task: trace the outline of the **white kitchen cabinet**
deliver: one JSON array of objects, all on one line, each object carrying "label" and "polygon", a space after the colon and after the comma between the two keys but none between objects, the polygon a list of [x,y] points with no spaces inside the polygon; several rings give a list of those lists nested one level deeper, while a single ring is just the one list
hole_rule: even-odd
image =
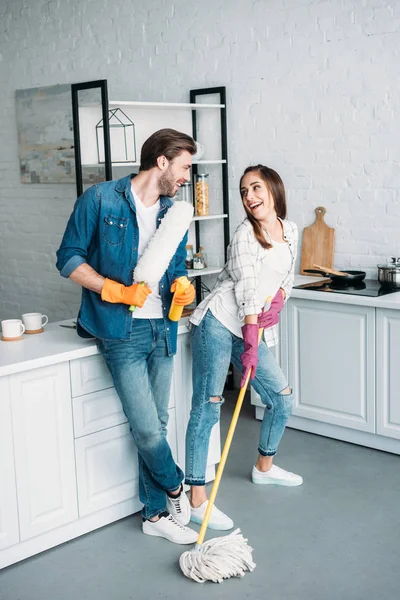
[{"label": "white kitchen cabinet", "polygon": [[77,397],[72,399],[73,405],[74,431],[75,438],[77,438],[128,422],[123,411],[120,399],[114,387]]},{"label": "white kitchen cabinet", "polygon": [[112,377],[102,356],[96,355],[70,361],[71,383],[72,397],[76,397],[109,388],[113,387]]},{"label": "white kitchen cabinet", "polygon": [[12,409],[15,461],[20,531],[21,540],[25,540],[71,521],[77,518],[77,505],[70,383],[68,363],[64,363],[24,372],[10,376],[10,391],[12,399]]},{"label": "white kitchen cabinet", "polygon": [[[44,336],[29,336],[10,350],[0,343],[0,569],[100,527],[139,511],[137,452],[123,412],[104,360],[99,354],[94,340],[82,340],[71,330],[53,322],[47,326]],[[175,358],[169,408],[168,439],[175,459],[183,468],[184,458],[184,440],[192,393],[191,374],[191,354],[189,334],[183,322],[179,326],[178,353]],[[211,439],[207,476],[208,481],[214,477],[216,464],[220,455],[219,430],[216,426]]]},{"label": "white kitchen cabinet", "polygon": [[11,406],[11,398],[9,386],[9,377],[0,378],[0,550],[18,543],[19,539],[19,531],[15,477],[14,466],[14,457],[12,431]]},{"label": "white kitchen cabinet", "polygon": [[396,310],[377,309],[377,433],[381,435],[393,438],[400,439],[400,404],[399,400],[400,390],[400,312]]},{"label": "white kitchen cabinet", "polygon": [[370,433],[375,433],[375,309],[370,307],[291,298],[287,306],[287,336],[282,341],[287,345],[288,365],[288,379],[294,390],[295,404],[293,415]]},{"label": "white kitchen cabinet", "polygon": [[78,490],[79,516],[83,516],[137,496],[138,467],[137,452],[128,424],[121,425],[82,437],[76,440],[76,466]]},{"label": "white kitchen cabinet", "polygon": [[[127,423],[76,439],[76,463],[78,490],[79,517],[87,515],[131,498],[137,511],[142,507],[138,495],[138,461],[137,450],[130,431],[129,425]],[[177,436],[175,417],[175,409],[169,409],[168,438],[174,457],[176,458]]]}]

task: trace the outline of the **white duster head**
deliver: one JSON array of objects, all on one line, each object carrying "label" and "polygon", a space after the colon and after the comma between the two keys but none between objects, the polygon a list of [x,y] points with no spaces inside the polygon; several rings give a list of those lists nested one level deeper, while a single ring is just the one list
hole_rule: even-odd
[{"label": "white duster head", "polygon": [[134,271],[134,282],[142,282],[159,281],[167,269],[170,262],[190,225],[193,215],[193,206],[186,202],[180,201],[174,203],[162,220],[158,228],[147,246]]}]

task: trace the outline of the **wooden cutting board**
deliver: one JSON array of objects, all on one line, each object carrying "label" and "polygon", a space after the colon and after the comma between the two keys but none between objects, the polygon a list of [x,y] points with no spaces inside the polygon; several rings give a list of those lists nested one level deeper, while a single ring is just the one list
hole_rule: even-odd
[{"label": "wooden cutting board", "polygon": [[315,209],[316,215],[316,220],[311,226],[307,227],[303,230],[302,248],[301,264],[300,273],[306,275],[303,269],[314,269],[313,264],[318,264],[323,265],[329,268],[333,268],[335,229],[326,225],[324,218],[326,211],[324,207],[320,206]]}]

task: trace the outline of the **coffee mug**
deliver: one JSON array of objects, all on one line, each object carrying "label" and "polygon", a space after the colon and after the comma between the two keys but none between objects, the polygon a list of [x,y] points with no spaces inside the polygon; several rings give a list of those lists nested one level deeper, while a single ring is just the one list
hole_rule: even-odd
[{"label": "coffee mug", "polygon": [[5,338],[16,338],[21,337],[25,330],[25,326],[20,319],[10,319],[1,321],[2,336]]},{"label": "coffee mug", "polygon": [[26,313],[22,315],[23,322],[27,331],[37,331],[42,329],[48,322],[48,317],[39,313]]}]

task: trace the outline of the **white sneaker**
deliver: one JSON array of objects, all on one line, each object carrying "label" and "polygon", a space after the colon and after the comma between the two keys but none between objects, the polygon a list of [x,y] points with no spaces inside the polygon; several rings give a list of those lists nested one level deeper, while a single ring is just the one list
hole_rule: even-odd
[{"label": "white sneaker", "polygon": [[190,519],[191,509],[189,500],[183,490],[183,486],[181,484],[181,492],[178,497],[172,498],[167,495],[167,510],[175,519],[178,523],[185,526],[189,523]]},{"label": "white sneaker", "polygon": [[[234,524],[231,518],[230,518],[225,514],[221,511],[214,505],[212,509],[208,525],[208,528],[215,530],[228,530],[233,528]],[[195,508],[191,507],[191,521],[198,524],[202,523],[206,510],[208,503],[208,499],[199,506],[200,507]]]},{"label": "white sneaker", "polygon": [[302,485],[303,481],[302,477],[296,474],[287,471],[275,465],[274,464],[269,471],[265,472],[260,472],[254,465],[252,472],[252,482],[256,484],[272,484],[286,486],[298,486]]},{"label": "white sneaker", "polygon": [[154,522],[147,520],[143,522],[142,527],[143,533],[153,536],[162,537],[176,544],[191,544],[197,542],[198,534],[197,532],[178,523],[173,516],[167,513],[163,513],[158,520]]}]

